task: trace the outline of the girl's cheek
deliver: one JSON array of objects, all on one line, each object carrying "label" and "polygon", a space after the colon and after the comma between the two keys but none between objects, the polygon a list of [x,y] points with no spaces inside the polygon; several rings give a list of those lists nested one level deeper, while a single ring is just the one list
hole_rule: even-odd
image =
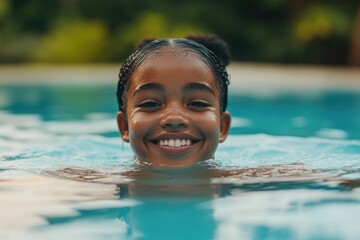
[{"label": "girl's cheek", "polygon": [[208,111],[200,114],[200,116],[198,116],[194,115],[194,121],[196,121],[205,124],[214,125],[218,125],[219,121],[219,117],[217,113],[214,111]]},{"label": "girl's cheek", "polygon": [[131,135],[143,135],[147,133],[152,127],[154,122],[154,117],[150,116],[148,115],[150,114],[142,113],[134,113],[130,115],[129,124],[129,130]]},{"label": "girl's cheek", "polygon": [[219,119],[218,114],[214,111],[210,111],[212,112],[207,112],[206,116],[205,116],[208,121],[217,122]]},{"label": "girl's cheek", "polygon": [[208,112],[204,112],[199,115],[193,115],[193,123],[205,133],[205,132],[210,135],[214,135],[217,136],[220,132],[220,118],[216,112],[211,111]]}]

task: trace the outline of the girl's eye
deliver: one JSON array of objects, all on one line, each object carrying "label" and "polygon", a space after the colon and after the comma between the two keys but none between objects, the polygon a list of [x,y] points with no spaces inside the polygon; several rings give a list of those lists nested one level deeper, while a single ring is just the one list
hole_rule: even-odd
[{"label": "girl's eye", "polygon": [[210,106],[207,102],[201,101],[193,101],[189,103],[188,106],[191,107],[202,108]]},{"label": "girl's eye", "polygon": [[158,103],[154,101],[148,101],[146,102],[142,103],[138,106],[140,107],[145,108],[154,108],[161,107],[161,104]]}]

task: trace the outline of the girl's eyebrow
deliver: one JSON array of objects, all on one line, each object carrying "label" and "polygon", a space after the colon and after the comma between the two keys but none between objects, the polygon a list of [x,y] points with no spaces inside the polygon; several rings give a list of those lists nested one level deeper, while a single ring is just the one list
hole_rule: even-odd
[{"label": "girl's eyebrow", "polygon": [[195,82],[191,82],[191,83],[186,84],[183,88],[184,91],[188,91],[192,90],[190,91],[199,90],[203,90],[207,91],[211,93],[215,96],[215,93],[213,89],[209,86],[207,84]]},{"label": "girl's eyebrow", "polygon": [[134,91],[133,96],[134,96],[139,93],[146,90],[152,90],[161,91],[165,91],[164,87],[162,85],[155,83],[145,83],[147,84],[143,84],[137,87]]}]

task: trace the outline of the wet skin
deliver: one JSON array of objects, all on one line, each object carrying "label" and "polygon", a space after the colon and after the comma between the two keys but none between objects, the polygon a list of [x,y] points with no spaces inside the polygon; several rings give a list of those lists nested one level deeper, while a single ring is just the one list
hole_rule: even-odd
[{"label": "wet skin", "polygon": [[126,96],[126,112],[119,112],[117,119],[122,138],[126,142],[130,142],[136,158],[156,168],[179,168],[188,167],[197,162],[212,158],[219,142],[223,142],[227,137],[230,125],[230,116],[228,112],[220,112],[220,92],[211,69],[195,54],[189,54],[175,47],[165,46],[159,52],[154,53],[141,64],[129,81],[130,83]]}]

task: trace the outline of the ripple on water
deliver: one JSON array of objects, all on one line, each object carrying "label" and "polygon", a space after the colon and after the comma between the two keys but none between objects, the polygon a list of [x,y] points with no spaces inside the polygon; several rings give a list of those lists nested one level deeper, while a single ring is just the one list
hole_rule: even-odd
[{"label": "ripple on water", "polygon": [[[233,167],[253,167],[269,165],[301,163],[310,168],[333,173],[346,174],[347,171],[352,173],[356,172],[360,163],[360,142],[353,140],[333,140],[329,139],[276,136],[261,134],[254,134],[252,135],[244,135],[230,136],[225,143],[220,145],[216,155],[216,166],[220,168]],[[43,144],[17,149],[0,157],[1,161],[0,166],[5,169],[11,169],[24,170],[34,172],[40,172],[44,170],[57,170],[66,167],[77,167],[97,169],[99,171],[120,171],[132,169],[134,163],[132,159],[133,154],[128,144],[123,144],[119,138],[112,138],[97,136],[87,135],[75,138],[60,138],[56,141],[56,135],[50,144]]]},{"label": "ripple on water", "polygon": [[[1,225],[5,227],[0,235],[5,239],[57,239],[57,236],[72,238],[101,239],[114,237],[129,238],[137,234],[161,239],[160,235],[173,234],[179,226],[183,229],[197,227],[197,233],[193,237],[200,239],[207,234],[208,239],[263,239],[271,233],[274,239],[300,239],[329,238],[336,235],[343,239],[352,239],[360,233],[356,220],[360,210],[359,182],[360,176],[360,142],[353,140],[291,137],[260,134],[232,136],[223,144],[219,146],[216,159],[202,163],[200,167],[220,170],[220,174],[206,175],[176,172],[172,174],[141,172],[132,159],[132,152],[128,144],[122,144],[119,138],[85,135],[79,137],[54,135],[48,143],[37,143],[21,141],[22,146],[18,148],[17,141],[8,141],[10,151],[0,157],[0,188],[2,211]],[[322,181],[328,177],[341,174],[343,180]],[[154,231],[159,225],[166,226],[167,231]],[[227,170],[230,175],[223,177],[221,170]],[[126,172],[131,172],[130,176],[122,176]],[[190,219],[179,222],[174,219]],[[213,226],[211,231],[207,230],[209,225]],[[187,239],[182,236],[174,239]]]}]

